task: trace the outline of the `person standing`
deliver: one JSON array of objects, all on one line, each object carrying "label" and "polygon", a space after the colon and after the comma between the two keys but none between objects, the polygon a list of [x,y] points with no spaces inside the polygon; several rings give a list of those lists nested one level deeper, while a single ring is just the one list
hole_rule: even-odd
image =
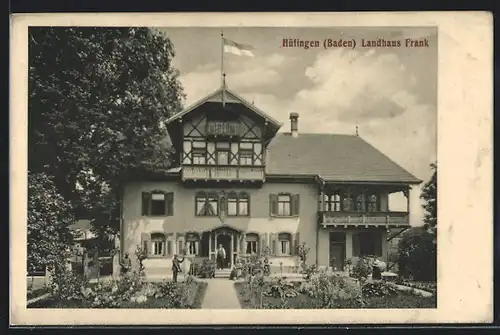
[{"label": "person standing", "polygon": [[174,256],[172,262],[173,281],[176,282],[177,282],[177,277],[179,272],[181,272],[180,262],[181,264],[184,260],[185,259],[179,260],[177,254],[174,254]]},{"label": "person standing", "polygon": [[222,245],[223,244],[220,244],[218,249],[217,250],[217,268],[221,270],[222,270],[224,266],[224,262],[226,258],[226,252]]}]

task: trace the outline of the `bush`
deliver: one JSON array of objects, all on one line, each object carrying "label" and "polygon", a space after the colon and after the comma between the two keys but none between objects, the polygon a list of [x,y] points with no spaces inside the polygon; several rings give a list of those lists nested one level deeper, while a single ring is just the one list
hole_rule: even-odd
[{"label": "bush", "polygon": [[434,235],[426,231],[417,232],[409,231],[401,239],[398,246],[399,253],[398,268],[399,276],[417,281],[436,281],[437,273],[437,262],[436,245]]},{"label": "bush", "polygon": [[307,285],[302,285],[301,290],[312,298],[317,300],[320,305],[319,308],[335,308],[342,304],[342,301],[351,300],[350,304],[352,304],[354,309],[362,306],[363,302],[361,289],[357,282],[351,278],[339,276],[332,276],[322,273],[317,276],[312,277]]},{"label": "bush", "polygon": [[295,288],[294,284],[288,281],[284,278],[279,278],[278,280],[274,280],[269,284],[264,293],[265,297],[266,296],[284,299],[297,296],[297,292]]},{"label": "bush", "polygon": [[398,292],[394,286],[384,281],[370,281],[372,282],[365,283],[362,287],[361,292],[362,290],[363,297],[367,298],[378,297],[383,297],[397,295]]},{"label": "bush", "polygon": [[68,301],[74,300],[79,301],[85,300],[84,299],[83,293],[88,285],[88,282],[83,276],[70,271],[63,267],[57,267],[57,270],[54,270],[51,280],[49,284],[50,292],[51,296],[59,300]]},{"label": "bush", "polygon": [[203,259],[200,263],[196,265],[197,267],[196,272],[199,277],[204,278],[213,278],[215,275],[215,270],[216,266],[214,261],[209,259]]},{"label": "bush", "polygon": [[372,265],[374,257],[368,256],[364,256],[360,258],[355,262],[355,263],[350,274],[353,277],[359,280],[363,281],[367,279],[372,273],[373,268]]}]

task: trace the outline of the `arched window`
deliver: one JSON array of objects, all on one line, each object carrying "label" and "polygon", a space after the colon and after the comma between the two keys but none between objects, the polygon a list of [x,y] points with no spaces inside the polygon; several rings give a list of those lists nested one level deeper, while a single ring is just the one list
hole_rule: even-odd
[{"label": "arched window", "polygon": [[164,234],[160,233],[154,233],[152,234],[151,235],[151,254],[154,256],[165,256],[166,252],[165,244],[166,242],[166,238]]},{"label": "arched window", "polygon": [[247,234],[246,235],[246,254],[249,254],[258,253],[259,249],[258,248],[258,235],[254,233],[249,233]]},{"label": "arched window", "polygon": [[283,255],[290,255],[291,253],[291,247],[290,249],[291,243],[291,234],[287,233],[281,233],[279,234],[278,235],[278,241],[279,243],[278,254]]},{"label": "arched window", "polygon": [[367,202],[367,211],[370,212],[375,212],[379,211],[379,205],[378,196],[374,194],[372,194],[368,197]]}]

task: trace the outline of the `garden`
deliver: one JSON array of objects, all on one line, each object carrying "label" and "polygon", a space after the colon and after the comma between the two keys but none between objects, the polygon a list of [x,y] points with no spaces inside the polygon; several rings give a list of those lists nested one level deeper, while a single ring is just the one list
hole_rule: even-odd
[{"label": "garden", "polygon": [[285,277],[273,278],[267,275],[264,267],[265,263],[256,256],[254,263],[248,263],[243,267],[241,275],[245,280],[234,284],[242,308],[255,309],[299,309],[376,308],[436,308],[437,303],[435,282],[415,282],[410,279],[402,280],[393,283],[385,280],[371,279],[372,271],[373,257],[366,256],[361,258],[350,267],[348,275],[317,270],[314,265],[306,265],[307,253],[309,249],[304,243],[299,248],[303,280],[289,279]]}]

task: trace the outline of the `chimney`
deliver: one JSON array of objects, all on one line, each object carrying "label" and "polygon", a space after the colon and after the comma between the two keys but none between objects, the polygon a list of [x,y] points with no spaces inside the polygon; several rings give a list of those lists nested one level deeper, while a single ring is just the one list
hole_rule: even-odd
[{"label": "chimney", "polygon": [[298,120],[299,114],[297,113],[290,113],[291,129],[291,133],[292,137],[298,137]]}]

